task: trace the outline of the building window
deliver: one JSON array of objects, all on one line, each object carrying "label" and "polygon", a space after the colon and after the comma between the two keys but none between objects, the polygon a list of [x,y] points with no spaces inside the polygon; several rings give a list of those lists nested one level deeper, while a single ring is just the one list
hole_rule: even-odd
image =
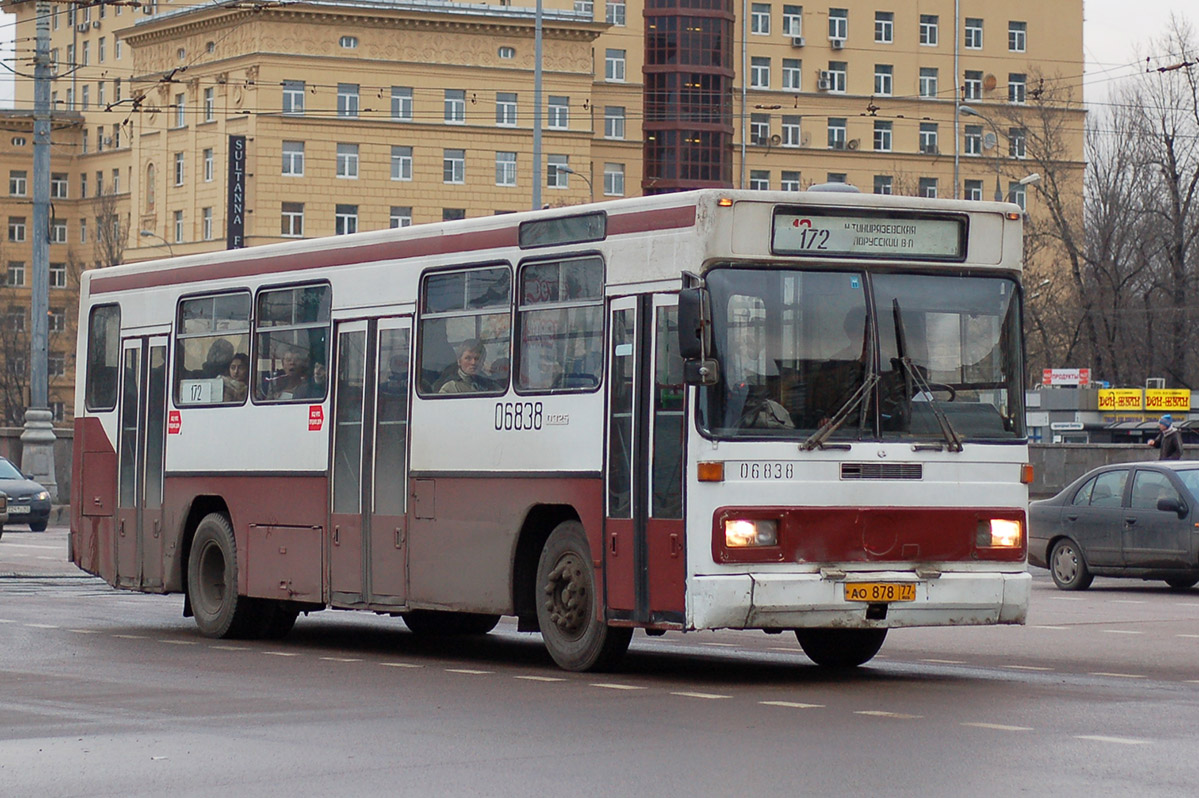
[{"label": "building window", "polygon": [[[80,173],[80,198],[87,198],[87,177],[86,173]],[[152,205],[152,201],[150,204]]]},{"label": "building window", "polygon": [[937,178],[931,177],[920,177],[918,183],[918,196],[926,198],[937,198]]},{"label": "building window", "polygon": [[748,189],[755,190],[766,191],[770,189],[770,172],[767,170],[750,170]]},{"label": "building window", "polygon": [[444,120],[447,124],[465,124],[465,90],[454,90],[448,89],[444,91],[444,112],[443,116]]},{"label": "building window", "polygon": [[452,221],[465,219],[465,209],[459,208],[443,208],[442,213],[442,221]]},{"label": "building window", "polygon": [[498,92],[496,95],[496,125],[501,126],[513,127],[517,125],[517,93],[511,92]]},{"label": "building window", "polygon": [[346,235],[356,233],[358,228],[358,206],[347,204],[337,204],[335,211],[335,235]]},{"label": "building window", "polygon": [[66,173],[54,173],[51,175],[50,188],[50,197],[53,199],[64,199],[68,198],[69,190],[69,179]]},{"label": "building window", "polygon": [[180,209],[173,212],[173,228],[174,242],[179,243],[184,241],[184,212]]},{"label": "building window", "polygon": [[204,122],[210,122],[215,120],[215,88],[205,88],[203,94]]},{"label": "building window", "polygon": [[358,84],[353,84],[339,83],[337,90],[337,116],[342,117],[358,117],[359,113],[359,88]]},{"label": "building window", "polygon": [[8,220],[8,241],[19,243],[26,241],[26,217],[18,217],[10,216]]},{"label": "building window", "polygon": [[443,154],[443,182],[449,184],[464,184],[465,150],[461,149],[444,149]]},{"label": "building window", "polygon": [[615,26],[626,26],[626,5],[625,0],[607,0],[605,10],[605,19],[608,24]]},{"label": "building window", "polygon": [[889,195],[893,194],[893,177],[889,175],[875,175],[873,179],[873,193],[879,195]]},{"label": "building window", "polygon": [[1009,155],[1013,158],[1022,159],[1026,157],[1026,130],[1022,128],[1010,128],[1008,132],[1009,142]]},{"label": "building window", "polygon": [[302,203],[294,203],[282,202],[281,235],[285,237],[302,237],[304,225],[304,207]]},{"label": "building window", "polygon": [[348,35],[344,35],[339,38],[339,46],[345,49],[356,49],[358,46],[358,39],[356,36]]},{"label": "building window", "polygon": [[893,123],[890,121],[877,120],[874,122],[873,139],[873,147],[875,151],[888,152],[892,150]]},{"label": "building window", "polygon": [[391,180],[412,181],[413,169],[413,150],[411,146],[391,146]]},{"label": "building window", "polygon": [[10,184],[9,191],[11,196],[26,196],[28,188],[28,179],[26,170],[10,170]]},{"label": "building window", "polygon": [[782,16],[782,34],[789,37],[798,37],[803,35],[802,16],[802,6],[784,5]]},{"label": "building window", "polygon": [[569,128],[569,97],[563,96],[554,96],[550,95],[548,99],[547,127],[550,129],[559,129],[564,130]]},{"label": "building window", "polygon": [[568,156],[564,155],[547,155],[547,178],[546,182],[547,188],[565,189],[569,188],[569,173],[558,167],[564,167],[569,168],[568,160]]},{"label": "building window", "polygon": [[750,88],[767,89],[770,85],[770,59],[767,57],[751,57]]},{"label": "building window", "polygon": [[1008,43],[1009,51],[1014,52],[1025,52],[1026,48],[1027,26],[1027,22],[1011,21],[1009,24],[1009,39]]},{"label": "building window", "polygon": [[826,176],[826,182],[831,183],[847,183],[847,177],[846,173],[841,173],[829,172]]},{"label": "building window", "polygon": [[514,152],[505,152],[501,151],[495,153],[495,166],[496,186],[515,187],[517,184],[517,154]]},{"label": "building window", "polygon": [[[185,155],[182,151],[174,154],[174,186],[181,186],[184,184],[185,172]],[[98,181],[96,191],[98,197],[101,192],[101,188]]]},{"label": "building window", "polygon": [[79,226],[80,230],[80,244],[87,244],[87,220],[82,218],[81,217]]},{"label": "building window", "polygon": [[937,123],[921,122],[919,130],[919,149],[921,153],[928,154],[938,154],[938,127]]},{"label": "building window", "polygon": [[929,46],[936,46],[938,43],[938,35],[939,19],[938,15],[921,14],[919,20],[919,44]]},{"label": "building window", "polygon": [[891,96],[893,92],[893,65],[876,64],[874,76],[874,91],[876,95],[885,96]]},{"label": "building window", "polygon": [[828,12],[829,16],[829,39],[843,42],[847,39],[848,21],[848,10],[843,8],[830,8]]},{"label": "building window", "polygon": [[285,114],[303,114],[305,109],[305,81],[284,80],[283,85],[283,93],[282,112]]},{"label": "building window", "polygon": [[622,49],[617,49],[607,48],[605,52],[605,80],[612,82],[624,82],[626,79],[626,51]]},{"label": "building window", "polygon": [[[98,62],[103,63],[106,59],[106,37],[101,36],[98,40],[97,45],[97,50]],[[100,9],[104,9],[102,5]]]},{"label": "building window", "polygon": [[393,86],[391,89],[391,119],[395,121],[412,121],[413,117],[413,89],[410,87],[401,87]]},{"label": "building window", "polygon": [[338,143],[336,157],[336,176],[340,178],[357,179],[358,175],[358,156],[359,145],[355,143]]},{"label": "building window", "polygon": [[389,227],[393,229],[398,228],[412,226],[412,208],[407,206],[391,206],[389,218]]},{"label": "building window", "polygon": [[963,96],[966,101],[982,99],[983,83],[983,75],[982,71],[970,70],[966,70],[963,88]]},{"label": "building window", "polygon": [[938,68],[922,67],[919,73],[919,93],[922,98],[936,98],[938,93]]},{"label": "building window", "polygon": [[625,190],[625,173],[623,164],[609,163],[605,163],[603,175],[603,191],[605,196],[624,196]]},{"label": "building window", "polygon": [[65,376],[65,356],[61,354],[49,354],[47,357],[48,377],[61,377]]},{"label": "building window", "polygon": [[305,167],[305,143],[301,141],[282,141],[282,176],[303,176]]},{"label": "building window", "polygon": [[770,131],[770,116],[767,114],[756,114],[751,114],[749,129],[750,135],[750,143],[757,145],[766,145],[769,143]]},{"label": "building window", "polygon": [[7,265],[7,285],[17,287],[24,286],[25,282],[25,263],[21,261],[9,261]]},{"label": "building window", "polygon": [[846,118],[829,118],[827,125],[827,140],[829,149],[844,149],[846,145],[847,135]]},{"label": "building window", "polygon": [[979,201],[983,200],[983,181],[979,180],[966,180],[964,184],[964,193],[963,195],[966,200]]},{"label": "building window", "polygon": [[1009,73],[1008,78],[1008,96],[1009,102],[1019,104],[1023,104],[1026,99],[1026,82],[1027,78],[1026,74],[1020,73]]},{"label": "building window", "polygon": [[604,137],[610,139],[625,139],[625,107],[621,106],[606,106],[604,113]]},{"label": "building window", "polygon": [[62,244],[67,243],[67,221],[64,219],[54,219],[51,221],[50,234],[50,244]]},{"label": "building window", "polygon": [[978,156],[983,154],[983,128],[979,125],[966,125],[964,133],[964,154],[971,156]]},{"label": "building window", "polygon": [[797,92],[802,90],[802,60],[798,59],[788,59],[786,58],[782,60],[782,89],[785,91],[792,91]]},{"label": "building window", "polygon": [[895,39],[895,13],[891,11],[874,11],[874,40],[880,44],[891,44]]},{"label": "building window", "polygon": [[1022,185],[1018,182],[1009,182],[1008,197],[1023,210],[1027,211],[1027,201],[1026,186]]},{"label": "building window", "polygon": [[830,61],[826,75],[828,81],[829,91],[832,93],[845,93],[847,88],[847,62]]},{"label": "building window", "polygon": [[186,126],[186,115],[185,93],[177,93],[175,96],[175,128],[182,128]]},{"label": "building window", "polygon": [[213,211],[212,207],[204,207],[202,210],[202,237],[204,241],[212,240],[213,236]]},{"label": "building window", "polygon": [[[214,178],[214,150],[211,148],[205,148],[202,155],[204,182],[212,182]],[[114,185],[117,179],[117,174],[114,170]]]},{"label": "building window", "polygon": [[780,185],[780,189],[784,191],[801,191],[801,173],[796,171],[785,170],[781,172]]},{"label": "building window", "polygon": [[[52,333],[57,333],[64,332],[66,328],[66,315],[63,308],[51,308],[48,317],[48,331]],[[62,273],[62,281],[61,285],[55,287],[65,288],[65,276],[66,268],[64,263],[50,264],[51,275],[57,270]]]},{"label": "building window", "polygon": [[767,35],[770,33],[771,13],[771,8],[770,4],[760,3],[753,3],[751,6],[751,33],[761,35]]},{"label": "building window", "polygon": [[801,117],[797,115],[782,116],[781,123],[781,144],[785,147],[797,147],[801,146]]},{"label": "building window", "polygon": [[965,23],[964,48],[969,49],[982,49],[983,45],[983,20],[979,18],[966,18]]}]

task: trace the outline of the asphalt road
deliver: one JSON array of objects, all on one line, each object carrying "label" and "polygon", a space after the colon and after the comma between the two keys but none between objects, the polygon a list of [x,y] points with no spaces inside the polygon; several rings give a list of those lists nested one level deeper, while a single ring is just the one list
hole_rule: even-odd
[{"label": "asphalt road", "polygon": [[637,636],[619,673],[570,675],[555,668],[535,635],[517,633],[511,621],[475,642],[433,643],[413,638],[400,620],[360,613],[324,612],[302,617],[284,642],[227,642],[204,639],[181,613],[182,599],[119,592],[65,564],[65,529],[39,534],[6,530],[0,545],[0,796],[418,795],[423,796],[819,795],[824,796],[1186,795],[1199,779],[1199,590],[1174,592],[1157,583],[1100,579],[1086,593],[1060,593],[1044,572],[1037,571],[1027,627],[894,630],[877,659],[850,675],[829,675],[810,664],[791,635],[729,632]]}]

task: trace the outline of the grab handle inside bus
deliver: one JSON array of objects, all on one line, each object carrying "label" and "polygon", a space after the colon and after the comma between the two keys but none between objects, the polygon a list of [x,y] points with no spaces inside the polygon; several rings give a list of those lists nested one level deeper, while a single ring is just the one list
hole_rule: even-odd
[{"label": "grab handle inside bus", "polygon": [[710,306],[710,296],[705,287],[694,287],[681,290],[679,295],[678,316],[679,351],[684,360],[684,383],[699,385],[715,385],[719,377],[718,361],[712,358],[712,320]]}]

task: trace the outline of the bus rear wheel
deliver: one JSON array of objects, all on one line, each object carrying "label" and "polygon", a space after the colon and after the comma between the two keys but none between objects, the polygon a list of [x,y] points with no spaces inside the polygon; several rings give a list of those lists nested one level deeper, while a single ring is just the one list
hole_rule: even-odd
[{"label": "bus rear wheel", "polygon": [[614,666],[626,652],[632,636],[632,628],[609,627],[598,615],[598,594],[590,549],[582,525],[576,521],[567,521],[559,524],[549,536],[538,559],[536,583],[538,594],[535,598],[539,625],[548,652],[559,666],[568,671],[588,671],[605,670]]},{"label": "bus rear wheel", "polygon": [[413,634],[428,636],[466,636],[487,634],[499,623],[500,615],[444,611],[414,610],[400,615]]},{"label": "bus rear wheel", "polygon": [[852,668],[863,664],[875,656],[882,646],[887,633],[887,629],[795,629],[796,637],[807,656],[818,665],[825,668]]},{"label": "bus rear wheel", "polygon": [[262,600],[239,595],[237,591],[238,564],[235,539],[231,523],[225,515],[211,512],[200,521],[193,539],[188,561],[188,597],[197,626],[205,636],[216,638],[260,637],[265,630],[264,615],[269,609]]}]

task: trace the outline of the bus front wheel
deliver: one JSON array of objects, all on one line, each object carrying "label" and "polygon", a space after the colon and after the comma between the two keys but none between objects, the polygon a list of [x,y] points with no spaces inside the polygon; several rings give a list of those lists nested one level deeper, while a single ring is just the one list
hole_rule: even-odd
[{"label": "bus front wheel", "polygon": [[234,534],[229,518],[219,513],[210,513],[200,521],[193,539],[188,561],[188,594],[192,611],[198,627],[205,636],[218,638],[262,636],[264,608],[260,600],[238,595],[237,588],[238,561]]},{"label": "bus front wheel", "polygon": [[819,666],[827,668],[852,668],[863,664],[875,656],[882,646],[887,633],[887,629],[795,629],[796,636],[805,654]]},{"label": "bus front wheel", "polygon": [[609,627],[598,615],[599,594],[589,546],[582,525],[576,521],[567,521],[559,524],[549,536],[539,558],[536,583],[538,593],[535,598],[540,629],[547,649],[554,661],[565,670],[580,671],[604,670],[613,667],[626,652],[632,636],[632,628]]}]

